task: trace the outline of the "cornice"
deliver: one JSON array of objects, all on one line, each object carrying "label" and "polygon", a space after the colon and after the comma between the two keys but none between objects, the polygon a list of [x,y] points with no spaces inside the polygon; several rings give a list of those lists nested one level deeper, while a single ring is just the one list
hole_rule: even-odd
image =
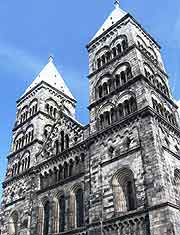
[{"label": "cornice", "polygon": [[102,71],[111,64],[115,62],[115,61],[120,59],[126,56],[130,51],[134,49],[138,49],[138,51],[140,51],[144,57],[152,63],[168,80],[168,76],[167,73],[163,70],[162,69],[159,65],[159,63],[155,63],[150,57],[149,58],[145,52],[143,52],[134,42],[134,44],[127,48],[124,52],[119,55],[118,55],[102,66],[94,71],[87,76],[89,77],[87,78],[92,79],[90,78],[96,75]]},{"label": "cornice", "polygon": [[124,57],[132,50],[136,48],[136,45],[134,44],[130,46],[124,51],[120,54],[113,58],[108,62],[99,68],[94,71],[88,75],[88,77],[89,79],[100,72],[104,70],[104,68],[108,67],[108,66],[117,60],[119,61],[119,59]]},{"label": "cornice", "polygon": [[42,141],[36,138],[37,139],[35,139],[30,143],[26,145],[18,150],[14,152],[13,152],[7,156],[8,161],[10,159],[17,154],[25,150],[29,147],[33,145],[34,144],[38,143],[38,144],[42,145],[44,143]]},{"label": "cornice", "polygon": [[33,115],[27,119],[23,122],[15,126],[12,131],[14,132],[15,131],[20,128],[24,125],[32,120],[32,119],[40,114],[44,115],[45,116],[53,121],[55,121],[55,118],[52,117],[48,114],[44,112],[39,110],[40,111],[38,111]]},{"label": "cornice", "polygon": [[60,186],[62,186],[68,183],[76,180],[84,176],[85,174],[85,172],[81,172],[83,173],[80,173],[76,175],[69,177],[61,181],[60,181],[57,183],[53,185],[47,187],[47,188],[39,190],[36,192],[37,195],[42,194],[48,191],[56,188]]},{"label": "cornice", "polygon": [[137,81],[142,80],[146,81],[153,89],[163,97],[172,105],[177,109],[178,107],[174,102],[172,99],[167,96],[152,84],[143,74],[140,74],[135,77],[131,79],[126,83],[124,84],[120,87],[114,90],[107,95],[95,101],[88,106],[89,111],[90,110],[94,107],[98,105],[107,99],[107,100],[111,98],[111,97],[115,95],[119,92],[121,92],[126,89],[130,86],[137,82]]},{"label": "cornice", "polygon": [[18,199],[7,204],[6,203],[4,207],[6,208],[13,205],[17,203],[25,200],[25,197],[22,197]]},{"label": "cornice", "polygon": [[163,149],[169,153],[174,157],[179,160],[180,160],[180,155],[177,154],[172,151],[165,146],[163,144],[162,148],[163,146]]},{"label": "cornice", "polygon": [[86,47],[88,50],[89,52],[90,47],[94,45],[96,45],[96,44],[100,39],[104,37],[111,31],[124,21],[129,18],[134,21],[137,26],[153,41],[160,50],[161,48],[161,47],[153,37],[143,28],[131,14],[127,13],[125,16],[116,23],[113,25],[100,35],[89,43],[89,44],[86,45]]},{"label": "cornice", "polygon": [[[44,81],[42,81],[34,87],[19,99],[18,99],[16,103],[19,105],[22,103],[20,102],[22,102],[28,98],[30,97],[28,97],[31,93],[36,92],[37,92],[37,88],[39,88],[38,91],[40,88],[44,88],[46,89],[48,87],[57,93],[59,95],[65,97],[69,100],[75,103],[77,103],[77,101],[71,98],[65,94],[49,84]],[[43,84],[47,86],[47,87],[42,87],[44,86],[40,87],[42,84],[43,86]]]},{"label": "cornice", "polygon": [[140,145],[137,145],[137,146],[127,150],[128,151],[124,151],[117,156],[113,157],[110,159],[106,161],[103,161],[101,164],[102,167],[104,167],[118,160],[126,157],[130,154],[132,154],[139,151],[140,149]]},{"label": "cornice", "polygon": [[98,131],[92,134],[87,138],[84,141],[80,142],[69,149],[61,153],[57,156],[54,156],[39,164],[31,168],[27,171],[25,172],[21,175],[16,176],[3,183],[3,187],[14,180],[19,179],[28,175],[33,171],[37,171],[36,172],[46,165],[50,165],[61,160],[66,160],[62,157],[65,156],[65,158],[72,153],[77,152],[75,151],[80,152],[85,149],[87,150],[90,145],[96,140],[100,138],[101,140],[102,136],[108,136],[115,130],[120,127],[128,126],[132,121],[139,121],[140,118],[145,118],[143,117],[149,116],[157,118],[172,130],[178,134],[180,137],[180,129],[174,126],[168,122],[165,118],[161,116],[153,109],[149,106],[146,106],[146,107],[135,112],[125,117],[121,120],[111,125],[104,129]]}]

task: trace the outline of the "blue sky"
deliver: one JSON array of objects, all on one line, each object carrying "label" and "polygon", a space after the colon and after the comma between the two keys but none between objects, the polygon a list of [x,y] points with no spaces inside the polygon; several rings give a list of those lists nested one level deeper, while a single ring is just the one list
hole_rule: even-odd
[{"label": "blue sky", "polygon": [[[8,153],[11,139],[11,130],[15,121],[16,105],[16,101],[47,62],[50,54],[54,55],[56,64],[67,84],[78,101],[77,110],[77,118],[82,122],[86,124],[88,121],[88,113],[87,109],[88,101],[88,81],[87,77],[88,71],[88,56],[85,46],[93,36],[113,9],[113,0],[93,0],[89,1],[81,0],[72,1],[52,0],[33,0],[29,1],[19,0],[14,1],[10,0],[0,0],[0,79],[1,83],[0,96],[0,105],[1,109],[0,116],[0,182],[2,182],[4,175],[7,162],[6,157]],[[180,13],[179,0],[153,0],[149,1],[139,0],[121,0],[121,7],[132,14],[157,41],[161,44],[163,57],[167,71],[170,77],[170,82],[175,98],[180,101],[180,94],[179,92],[180,84]]]}]

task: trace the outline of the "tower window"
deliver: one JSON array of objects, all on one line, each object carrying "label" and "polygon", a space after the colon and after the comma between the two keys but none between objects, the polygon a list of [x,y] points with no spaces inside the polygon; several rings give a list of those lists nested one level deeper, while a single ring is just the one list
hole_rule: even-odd
[{"label": "tower window", "polygon": [[64,232],[65,228],[65,199],[64,195],[60,197],[59,202],[59,230],[60,232]]},{"label": "tower window", "polygon": [[99,86],[98,89],[99,98],[102,98],[102,86]]},{"label": "tower window", "polygon": [[116,84],[117,89],[120,85],[120,77],[117,73],[115,76],[116,80],[115,79],[116,83]]},{"label": "tower window", "polygon": [[68,176],[68,165],[66,161],[64,164],[64,178],[65,180]]},{"label": "tower window", "polygon": [[122,169],[118,171],[118,173],[113,176],[112,182],[112,186],[114,201],[114,207],[115,213],[124,212],[136,209],[136,197],[134,180],[132,171],[129,169]]},{"label": "tower window", "polygon": [[102,58],[102,64],[104,65],[106,62],[105,55],[103,55]]},{"label": "tower window", "polygon": [[47,201],[44,207],[44,224],[43,222],[44,226],[43,231],[43,235],[48,235],[49,231],[49,227],[50,217],[50,205],[49,201]]},{"label": "tower window", "polygon": [[70,135],[66,134],[65,139],[66,145],[66,149],[70,148],[69,147],[69,136]]},{"label": "tower window", "polygon": [[97,60],[97,67],[100,68],[101,66],[101,59],[99,57]]},{"label": "tower window", "polygon": [[57,139],[55,142],[55,147],[56,155],[60,154],[59,153],[59,141]]},{"label": "tower window", "polygon": [[123,39],[122,43],[122,47],[124,51],[128,48],[128,45],[125,39],[124,41]]},{"label": "tower window", "polygon": [[121,45],[119,44],[117,44],[117,48],[118,54],[121,54],[122,52]]},{"label": "tower window", "polygon": [[73,161],[71,160],[69,164],[69,176],[72,176],[73,175],[73,171],[74,165]]},{"label": "tower window", "polygon": [[108,51],[106,54],[106,58],[107,62],[110,61],[111,57],[111,53]]},{"label": "tower window", "polygon": [[84,224],[84,204],[83,199],[84,201],[83,196],[83,191],[84,190],[80,189],[76,192],[76,223],[77,227],[82,227]]},{"label": "tower window", "polygon": [[121,83],[122,85],[126,83],[126,79],[125,72],[123,70],[121,73]]},{"label": "tower window", "polygon": [[113,48],[112,49],[113,57],[116,57],[117,56],[117,52],[115,47]]},{"label": "tower window", "polygon": [[64,131],[61,131],[61,152],[64,151],[64,141],[65,143],[64,138]]},{"label": "tower window", "polygon": [[127,184],[127,192],[128,206],[128,210],[134,210],[135,208],[134,191],[133,193],[134,189],[133,191],[133,186],[131,181],[128,181]]},{"label": "tower window", "polygon": [[104,83],[103,85],[103,89],[104,95],[107,95],[108,93],[108,88],[107,83]]}]

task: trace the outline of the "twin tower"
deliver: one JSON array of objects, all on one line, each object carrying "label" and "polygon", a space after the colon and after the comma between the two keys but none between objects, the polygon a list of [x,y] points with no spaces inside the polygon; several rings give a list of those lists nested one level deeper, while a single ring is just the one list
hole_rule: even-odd
[{"label": "twin tower", "polygon": [[15,125],[13,129],[12,147],[8,156],[8,164],[6,176],[3,185],[3,195],[0,216],[0,235],[131,235],[180,235],[180,124],[177,109],[168,84],[168,76],[165,71],[158,44],[131,15],[123,11],[116,1],[115,8],[91,41],[87,47],[89,55],[89,108],[90,120],[88,125],[84,126],[76,120],[75,113],[76,101],[55,66],[52,58],[30,86],[17,102],[17,112]]}]

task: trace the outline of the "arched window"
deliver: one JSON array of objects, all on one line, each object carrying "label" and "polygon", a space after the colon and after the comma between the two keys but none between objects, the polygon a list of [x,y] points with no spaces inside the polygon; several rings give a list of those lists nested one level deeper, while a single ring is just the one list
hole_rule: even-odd
[{"label": "arched window", "polygon": [[132,73],[130,65],[129,68],[128,66],[126,71],[127,75],[127,78],[128,80],[132,78]]},{"label": "arched window", "polygon": [[124,71],[122,71],[121,74],[121,83],[122,85],[126,83],[126,76]]},{"label": "arched window", "polygon": [[64,131],[61,131],[61,152],[64,151]]},{"label": "arched window", "polygon": [[50,110],[49,104],[46,104],[46,108],[48,115]]},{"label": "arched window", "polygon": [[43,231],[43,235],[48,235],[49,231],[49,227],[50,217],[50,205],[49,201],[47,201],[44,206],[44,221],[43,225],[44,225]]},{"label": "arched window", "polygon": [[63,179],[63,169],[62,165],[59,165],[58,174],[58,181],[64,180]]},{"label": "arched window", "polygon": [[116,74],[115,77],[116,88],[120,87],[120,78],[119,74]]},{"label": "arched window", "polygon": [[46,139],[48,135],[48,133],[47,129],[44,129],[44,135]]},{"label": "arched window", "polygon": [[30,156],[28,156],[27,161],[27,168],[31,167],[30,166]]},{"label": "arched window", "polygon": [[21,171],[23,172],[25,167],[25,163],[23,158],[21,166]]},{"label": "arched window", "polygon": [[68,165],[66,161],[64,164],[64,178],[65,180],[68,176]]},{"label": "arched window", "polygon": [[65,136],[66,149],[70,148],[69,147],[69,135],[67,133]]},{"label": "arched window", "polygon": [[69,176],[72,176],[73,174],[74,163],[73,160],[70,160],[69,165]]},{"label": "arched window", "polygon": [[115,174],[112,180],[112,187],[114,202],[114,209],[116,213],[129,211],[132,210],[136,209],[136,197],[134,179],[133,174],[131,170],[129,169],[121,169]]},{"label": "arched window", "polygon": [[115,47],[113,48],[112,49],[113,57],[116,57],[117,56],[117,52]]},{"label": "arched window", "polygon": [[137,110],[137,106],[136,99],[133,97],[131,97],[130,102],[130,108],[131,112],[135,112]]},{"label": "arched window", "polygon": [[8,224],[8,234],[11,235],[18,235],[18,214],[16,211],[12,213],[9,219]]},{"label": "arched window", "polygon": [[57,113],[57,109],[55,107],[53,113],[54,118],[56,118]]},{"label": "arched window", "polygon": [[107,95],[108,93],[108,88],[107,83],[104,83],[103,86],[103,91],[104,95]]},{"label": "arched window", "polygon": [[55,142],[55,152],[57,156],[59,153],[59,141],[57,139]]},{"label": "arched window", "polygon": [[37,113],[38,109],[38,104],[36,104],[35,107],[35,113]]},{"label": "arched window", "polygon": [[128,47],[128,45],[126,40],[124,40],[122,42],[122,46],[124,52]]},{"label": "arched window", "polygon": [[135,202],[134,197],[133,193],[134,195],[133,183],[132,181],[128,181],[126,185],[127,198],[127,202],[128,210],[134,210],[135,208]]},{"label": "arched window", "polygon": [[55,183],[57,183],[59,179],[58,178],[58,171],[57,167],[54,167],[54,171],[53,169],[54,175],[54,179]]},{"label": "arched window", "polygon": [[111,121],[112,123],[116,121],[116,115],[115,110],[116,109],[112,108],[110,114],[111,112]]},{"label": "arched window", "polygon": [[101,59],[99,57],[97,60],[97,67],[100,68],[101,66]]},{"label": "arched window", "polygon": [[121,119],[124,115],[123,105],[121,104],[119,104],[118,107],[118,114],[117,112],[118,119]]},{"label": "arched window", "polygon": [[107,110],[107,112],[105,112],[105,119],[106,127],[108,124],[109,126],[111,122],[110,119],[110,114]]},{"label": "arched window", "polygon": [[107,62],[110,61],[111,57],[111,53],[109,51],[107,52],[106,53],[106,60]]},{"label": "arched window", "polygon": [[51,219],[52,223],[51,221],[52,225],[52,228],[51,233],[54,234],[58,234],[59,230],[58,226],[59,228],[59,203],[57,199],[55,197],[52,202],[52,221]]},{"label": "arched window", "polygon": [[100,116],[100,127],[103,128],[104,128],[104,115],[102,113]]},{"label": "arched window", "polygon": [[21,164],[22,163],[18,162],[17,174],[21,173],[20,172],[20,168]]},{"label": "arched window", "polygon": [[65,197],[63,194],[59,199],[59,230],[60,232],[64,232],[65,228],[65,212],[66,206],[65,201]]},{"label": "arched window", "polygon": [[122,52],[121,45],[119,44],[117,44],[117,48],[118,54],[121,54]]},{"label": "arched window", "polygon": [[76,223],[77,227],[82,227],[84,224],[84,204],[83,199],[84,201],[83,196],[83,191],[82,189],[78,189],[76,192]]},{"label": "arched window", "polygon": [[177,204],[180,205],[180,170],[178,169],[176,169],[174,173],[174,178],[175,192],[175,196]]},{"label": "arched window", "polygon": [[124,106],[125,115],[129,115],[130,113],[130,107],[129,102],[130,101],[126,100],[125,99]]},{"label": "arched window", "polygon": [[30,118],[32,115],[32,108],[30,108],[29,113]]},{"label": "arched window", "polygon": [[98,92],[99,98],[102,98],[102,88],[101,84],[98,88]]},{"label": "arched window", "polygon": [[105,55],[102,55],[102,58],[101,58],[103,66],[106,62],[106,60]]},{"label": "arched window", "polygon": [[52,117],[53,113],[53,106],[50,106],[50,114]]},{"label": "arched window", "polygon": [[113,89],[113,88],[112,84],[113,86],[112,81],[110,78],[108,81],[108,85],[109,91],[110,93]]},{"label": "arched window", "polygon": [[115,213],[117,213],[127,211],[127,207],[126,202],[125,195],[121,186],[119,183],[117,178],[114,178],[112,182],[113,197],[114,201],[114,207]]}]

